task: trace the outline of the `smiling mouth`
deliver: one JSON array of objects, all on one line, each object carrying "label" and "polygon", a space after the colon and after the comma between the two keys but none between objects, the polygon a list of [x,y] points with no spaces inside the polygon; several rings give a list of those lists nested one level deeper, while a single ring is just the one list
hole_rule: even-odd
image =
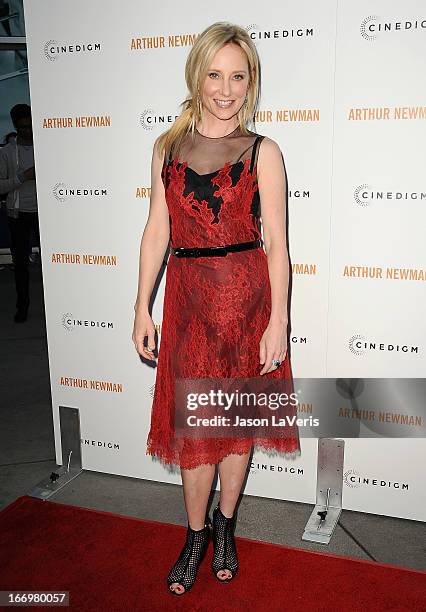
[{"label": "smiling mouth", "polygon": [[214,99],[215,104],[221,108],[229,108],[232,104],[235,101],[231,100],[226,100]]}]

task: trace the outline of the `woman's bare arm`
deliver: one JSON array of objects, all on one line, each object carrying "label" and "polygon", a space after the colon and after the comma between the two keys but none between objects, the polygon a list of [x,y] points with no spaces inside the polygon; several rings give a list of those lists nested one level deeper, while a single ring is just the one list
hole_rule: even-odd
[{"label": "woman's bare arm", "polygon": [[269,323],[260,343],[260,363],[265,365],[259,374],[273,371],[272,359],[284,360],[287,350],[287,304],[289,277],[289,263],[286,234],[286,192],[287,186],[283,161],[279,145],[269,138],[264,138],[259,149],[257,169],[263,231],[265,250],[267,256],[269,276],[271,288],[271,311]]},{"label": "woman's bare arm", "polygon": [[[155,338],[155,330],[153,321],[148,310],[153,288],[162,264],[169,240],[170,233],[169,216],[161,174],[163,159],[158,155],[157,140],[153,148],[151,168],[151,193],[149,215],[141,240],[139,263],[138,291],[134,308],[135,314],[132,338],[136,349],[139,354],[150,360],[154,360]],[[147,346],[145,346],[145,338],[147,338]]]},{"label": "woman's bare arm", "polygon": [[261,202],[261,212],[265,249],[267,254],[272,296],[272,305],[271,320],[287,323],[287,299],[289,276],[289,265],[286,234],[286,191],[287,187],[284,166],[279,146],[273,140],[265,138],[261,144],[258,157],[258,183]]},{"label": "woman's bare arm", "polygon": [[163,160],[159,155],[156,140],[153,149],[151,168],[151,192],[149,214],[141,240],[140,249],[139,268],[138,291],[135,306],[135,311],[147,312],[152,291],[163,261],[168,244],[170,235],[169,216],[161,174]]}]

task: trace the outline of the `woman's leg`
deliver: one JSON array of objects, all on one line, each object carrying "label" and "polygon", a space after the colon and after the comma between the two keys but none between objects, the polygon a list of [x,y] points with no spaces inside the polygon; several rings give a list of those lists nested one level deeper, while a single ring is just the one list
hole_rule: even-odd
[{"label": "woman's leg", "polygon": [[[189,526],[194,530],[204,529],[207,505],[215,472],[215,465],[205,464],[192,469],[181,469],[185,504]],[[181,594],[186,589],[178,583],[173,583],[170,588]]]},{"label": "woman's leg", "polygon": [[[232,517],[241,489],[246,473],[248,461],[251,453],[250,452],[240,455],[231,454],[227,456],[219,462],[218,467],[220,482],[220,509],[223,515],[227,517]],[[228,570],[221,570],[217,574],[220,579],[230,578],[233,574]]]},{"label": "woman's leg", "polygon": [[188,517],[189,524],[192,529],[197,530],[204,528],[207,505],[216,468],[215,464],[204,464],[192,469],[181,469],[185,505]]}]

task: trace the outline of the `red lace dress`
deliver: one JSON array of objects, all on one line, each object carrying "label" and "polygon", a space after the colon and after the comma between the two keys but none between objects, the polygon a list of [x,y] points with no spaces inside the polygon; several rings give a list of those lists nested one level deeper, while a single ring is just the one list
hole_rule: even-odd
[{"label": "red lace dress", "polygon": [[[174,383],[176,378],[251,378],[260,376],[259,343],[268,324],[271,308],[271,294],[266,253],[261,248],[229,253],[224,257],[177,257],[171,253],[167,265],[162,324],[156,380],[146,454],[155,456],[165,464],[174,464],[187,469],[203,464],[215,464],[230,453],[245,454],[255,445],[271,453],[300,454],[297,426],[293,434],[285,438],[178,438],[174,436]],[[196,131],[194,136],[186,135],[175,158],[170,155],[163,167],[162,176],[171,225],[170,247],[202,247],[251,241],[260,238],[260,198],[257,186],[256,167],[258,148],[263,137],[251,132],[246,136],[238,129],[222,138],[208,138]],[[288,352],[285,360],[278,368],[262,377],[292,379]]]}]

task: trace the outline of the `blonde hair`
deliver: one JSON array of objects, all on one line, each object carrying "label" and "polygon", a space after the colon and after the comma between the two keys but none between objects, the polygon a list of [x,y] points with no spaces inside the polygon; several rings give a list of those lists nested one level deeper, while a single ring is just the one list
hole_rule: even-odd
[{"label": "blonde hair", "polygon": [[260,63],[256,48],[246,30],[236,25],[226,22],[216,22],[207,28],[197,37],[196,41],[188,55],[185,68],[185,78],[189,94],[181,104],[184,108],[171,127],[158,138],[157,145],[159,153],[167,155],[173,149],[178,150],[183,138],[190,132],[194,134],[196,123],[201,120],[202,109],[199,94],[210,65],[217,51],[226,44],[231,42],[237,44],[246,53],[249,70],[249,81],[247,93],[247,100],[238,113],[239,125],[243,134],[248,134],[246,125],[252,122],[257,108],[260,92]]}]

